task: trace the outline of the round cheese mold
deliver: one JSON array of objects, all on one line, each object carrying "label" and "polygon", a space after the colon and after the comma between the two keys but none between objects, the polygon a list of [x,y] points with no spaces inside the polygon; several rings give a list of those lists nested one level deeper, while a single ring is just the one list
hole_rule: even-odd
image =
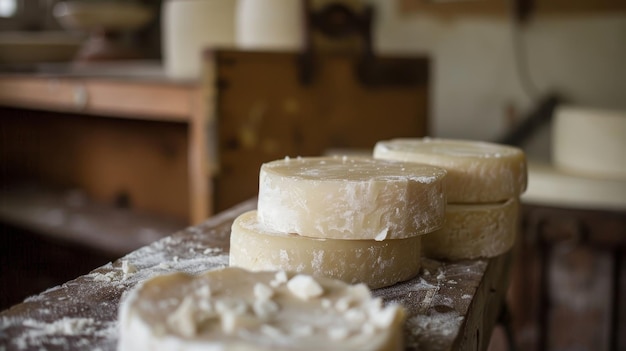
[{"label": "round cheese mold", "polygon": [[430,232],[442,227],[446,201],[443,182],[446,172],[441,168],[424,165],[345,156],[341,157],[314,157],[279,160],[263,164],[260,170],[258,202],[258,218],[267,228],[284,233],[292,233],[314,237],[333,239],[362,240],[377,240],[406,238]]},{"label": "round cheese mold", "polygon": [[403,350],[403,335],[404,309],[396,304],[383,307],[381,298],[373,298],[369,289],[363,285],[349,285],[337,280],[280,272],[252,272],[236,268],[223,268],[195,276],[184,273],[177,273],[151,278],[133,290],[123,299],[119,312],[119,351],[176,351],[217,350],[223,351],[318,350],[363,350],[368,351]]},{"label": "round cheese mold", "polygon": [[467,205],[460,204],[447,206],[445,224],[442,229],[422,237],[423,255],[432,258],[454,260],[495,257],[506,252],[513,246],[518,229],[519,203],[518,199],[511,199],[503,203]]},{"label": "round cheese mold", "polygon": [[521,149],[504,145],[474,141],[422,138],[424,139],[396,139],[378,142],[374,149],[374,158],[422,163],[442,167],[448,171],[445,179],[448,203],[488,203],[504,201],[514,197],[518,197],[527,187],[527,171],[525,155]]},{"label": "round cheese mold", "polygon": [[365,283],[371,288],[380,288],[413,278],[419,273],[421,253],[421,236],[402,239],[378,241],[367,240],[322,239],[293,234],[282,233],[266,229],[257,219],[257,211],[251,211],[238,216],[232,226],[230,244],[230,265],[252,270],[282,270],[298,272],[318,276],[324,276],[342,280],[348,283]]}]

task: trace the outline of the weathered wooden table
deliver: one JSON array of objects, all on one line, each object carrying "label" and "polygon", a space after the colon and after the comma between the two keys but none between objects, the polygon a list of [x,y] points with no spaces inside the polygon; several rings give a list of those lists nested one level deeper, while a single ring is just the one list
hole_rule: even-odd
[{"label": "weathered wooden table", "polygon": [[[138,283],[151,276],[174,271],[199,272],[228,265],[229,238],[232,221],[241,213],[255,208],[257,202],[250,200],[199,225],[184,230],[131,253],[88,274],[27,299],[22,303],[0,313],[0,351],[17,350],[89,350],[96,351],[115,350],[118,336],[117,325],[117,310],[122,295]],[[405,306],[408,311],[406,326],[406,345],[408,350],[486,350],[508,285],[511,253],[491,259],[448,263],[425,259],[419,276],[411,280],[391,287],[375,290],[374,294],[383,298],[385,302],[395,301]],[[125,269],[129,263],[137,268],[136,273]]]}]

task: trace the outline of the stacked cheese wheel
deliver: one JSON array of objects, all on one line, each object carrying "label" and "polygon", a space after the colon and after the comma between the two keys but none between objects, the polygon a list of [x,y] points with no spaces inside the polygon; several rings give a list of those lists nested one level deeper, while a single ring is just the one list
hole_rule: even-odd
[{"label": "stacked cheese wheel", "polygon": [[257,210],[243,214],[236,219],[231,230],[230,265],[255,270],[283,270],[335,278],[351,283],[364,283],[373,288],[388,286],[415,277],[419,272],[420,265],[421,235],[440,229],[443,224],[446,202],[443,184],[446,171],[438,167],[411,163],[393,162],[368,158],[332,157],[312,157],[280,160],[267,163],[261,166]]},{"label": "stacked cheese wheel", "polygon": [[374,151],[374,158],[413,162],[441,167],[448,171],[445,181],[448,202],[444,227],[436,232],[425,236],[422,241],[424,255],[429,257],[453,260],[497,256],[509,250],[513,245],[518,226],[519,195],[526,189],[527,181],[526,161],[522,150],[508,146],[482,142],[425,138],[423,139],[398,139],[377,142]]}]

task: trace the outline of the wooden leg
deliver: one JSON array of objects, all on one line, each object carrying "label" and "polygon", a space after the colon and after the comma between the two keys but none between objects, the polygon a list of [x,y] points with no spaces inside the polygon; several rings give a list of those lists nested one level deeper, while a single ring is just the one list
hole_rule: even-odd
[{"label": "wooden leg", "polygon": [[207,150],[206,146],[207,140],[206,122],[207,118],[207,101],[201,89],[198,89],[193,98],[194,110],[189,126],[189,158],[188,162],[189,180],[190,218],[190,224],[195,225],[207,219],[212,213],[212,193],[211,184],[207,172]]}]

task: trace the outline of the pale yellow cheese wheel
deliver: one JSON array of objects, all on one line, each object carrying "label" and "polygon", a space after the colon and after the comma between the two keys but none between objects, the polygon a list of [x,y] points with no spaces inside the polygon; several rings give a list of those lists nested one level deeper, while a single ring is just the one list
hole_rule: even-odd
[{"label": "pale yellow cheese wheel", "polygon": [[527,187],[527,169],[525,155],[521,149],[509,146],[491,143],[475,141],[422,138],[421,139],[396,139],[377,142],[374,151],[374,158],[414,162],[436,166],[446,169],[448,173],[445,178],[448,203],[489,203],[503,201],[519,196]]},{"label": "pale yellow cheese wheel", "polygon": [[357,240],[323,239],[293,234],[285,234],[268,229],[257,220],[257,211],[250,211],[239,216],[232,225],[230,244],[230,265],[252,270],[284,270],[309,274],[317,277],[324,276],[338,279],[350,283],[364,283],[373,288],[387,286],[413,278],[420,272],[420,236],[402,239],[378,241],[372,240]]},{"label": "pale yellow cheese wheel", "polygon": [[515,198],[502,203],[490,204],[477,204],[469,205],[459,204],[447,206],[445,225],[439,230],[422,237],[423,255],[432,258],[454,260],[482,258],[494,257],[506,252],[513,246],[518,229],[519,207],[519,200]]},{"label": "pale yellow cheese wheel", "polygon": [[565,105],[556,109],[552,129],[552,160],[558,169],[576,176],[626,181],[626,110],[607,110]]},{"label": "pale yellow cheese wheel", "polygon": [[529,184],[528,189],[521,198],[523,203],[552,206],[556,207],[601,210],[626,211],[626,179],[605,179],[597,177],[590,177],[565,171],[550,164],[530,161],[529,166]]},{"label": "pale yellow cheese wheel", "polygon": [[442,226],[446,201],[443,182],[446,172],[441,168],[411,163],[393,162],[363,157],[311,157],[279,160],[263,164],[260,170],[258,209],[259,220],[268,228],[277,232],[292,233],[321,238],[356,240],[377,240],[406,238],[430,232]]},{"label": "pale yellow cheese wheel", "polygon": [[405,310],[399,305],[383,306],[381,298],[372,298],[370,289],[361,284],[352,286],[336,280],[282,272],[252,272],[236,268],[223,268],[195,276],[183,273],[177,273],[154,277],[134,289],[123,299],[119,312],[119,334],[118,351],[192,351],[209,350],[232,351],[268,351],[331,350],[398,351],[403,350],[403,323],[405,316]]}]

